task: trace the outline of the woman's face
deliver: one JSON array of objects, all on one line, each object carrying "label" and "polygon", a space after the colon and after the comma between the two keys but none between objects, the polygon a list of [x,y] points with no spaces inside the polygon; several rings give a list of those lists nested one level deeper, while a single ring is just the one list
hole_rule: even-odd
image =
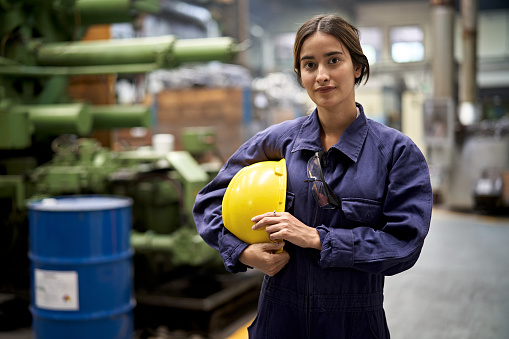
[{"label": "woman's face", "polygon": [[361,66],[354,67],[349,51],[345,48],[341,42],[332,35],[320,32],[316,32],[305,40],[302,45],[300,56],[300,67],[302,83],[311,99],[318,107],[330,110],[346,108],[351,108],[355,103],[354,87],[355,85],[355,78],[361,76]]}]

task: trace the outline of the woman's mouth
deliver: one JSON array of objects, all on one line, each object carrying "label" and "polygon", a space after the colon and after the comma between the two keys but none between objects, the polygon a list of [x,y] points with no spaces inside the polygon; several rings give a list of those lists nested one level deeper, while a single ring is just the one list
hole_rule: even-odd
[{"label": "woman's mouth", "polygon": [[318,87],[315,91],[321,94],[325,94],[330,92],[336,88],[333,86],[320,86],[322,87]]}]

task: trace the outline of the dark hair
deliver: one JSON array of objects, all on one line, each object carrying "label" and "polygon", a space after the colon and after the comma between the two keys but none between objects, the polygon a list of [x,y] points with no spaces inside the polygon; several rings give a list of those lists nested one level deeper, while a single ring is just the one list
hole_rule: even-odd
[{"label": "dark hair", "polygon": [[334,15],[317,15],[310,19],[300,27],[297,33],[294,46],[294,70],[297,76],[298,83],[302,86],[300,66],[300,56],[302,45],[307,38],[316,32],[320,32],[332,35],[342,43],[349,51],[354,66],[361,66],[361,75],[355,79],[355,85],[359,85],[365,77],[365,84],[369,77],[369,64],[367,59],[362,50],[359,37],[359,30],[342,18]]}]

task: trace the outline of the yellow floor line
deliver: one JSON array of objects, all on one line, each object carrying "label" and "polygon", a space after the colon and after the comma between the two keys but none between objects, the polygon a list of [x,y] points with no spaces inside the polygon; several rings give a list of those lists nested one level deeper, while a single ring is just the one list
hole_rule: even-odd
[{"label": "yellow floor line", "polygon": [[249,338],[247,328],[252,322],[255,319],[253,318],[234,332],[231,336],[230,336],[225,339],[247,339]]}]

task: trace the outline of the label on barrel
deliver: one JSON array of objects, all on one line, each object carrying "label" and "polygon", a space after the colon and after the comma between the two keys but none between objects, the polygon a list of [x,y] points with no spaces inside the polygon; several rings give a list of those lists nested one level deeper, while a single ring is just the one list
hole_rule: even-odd
[{"label": "label on barrel", "polygon": [[35,305],[42,309],[70,311],[79,310],[78,295],[78,273],[75,271],[53,271],[37,269],[34,270],[35,290]]}]

